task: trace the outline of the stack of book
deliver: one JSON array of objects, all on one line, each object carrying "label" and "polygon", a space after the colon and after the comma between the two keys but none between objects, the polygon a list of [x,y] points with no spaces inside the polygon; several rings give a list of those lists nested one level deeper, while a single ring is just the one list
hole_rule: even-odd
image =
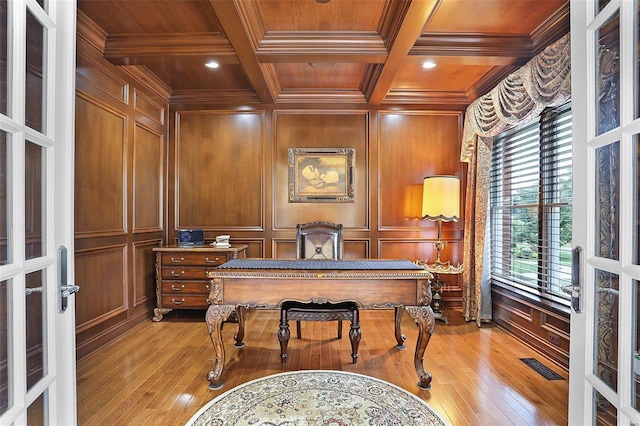
[{"label": "stack of book", "polygon": [[215,247],[220,248],[229,248],[230,246],[230,236],[228,235],[219,235],[221,236],[216,236],[216,238]]}]

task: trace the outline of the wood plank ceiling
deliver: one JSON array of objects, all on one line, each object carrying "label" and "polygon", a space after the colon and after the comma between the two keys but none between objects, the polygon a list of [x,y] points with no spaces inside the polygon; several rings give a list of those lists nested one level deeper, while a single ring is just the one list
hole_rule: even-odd
[{"label": "wood plank ceiling", "polygon": [[[462,109],[549,44],[569,31],[569,0],[138,0],[132,1],[78,0],[80,20],[91,20],[104,31],[104,56],[115,65],[144,67],[165,83],[174,102],[313,103],[386,105],[391,104],[421,104],[437,108]],[[428,60],[436,62],[436,68],[424,69],[422,63]],[[210,60],[221,64],[216,70],[205,67]]]}]

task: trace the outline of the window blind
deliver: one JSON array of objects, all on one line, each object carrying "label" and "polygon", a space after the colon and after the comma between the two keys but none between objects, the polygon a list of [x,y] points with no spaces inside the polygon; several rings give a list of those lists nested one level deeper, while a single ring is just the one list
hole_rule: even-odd
[{"label": "window blind", "polygon": [[567,299],[561,288],[571,283],[571,242],[572,188],[571,105],[568,103],[560,107],[543,111],[538,120],[504,132],[493,140],[490,186],[491,264],[492,279],[540,295],[552,295]]}]

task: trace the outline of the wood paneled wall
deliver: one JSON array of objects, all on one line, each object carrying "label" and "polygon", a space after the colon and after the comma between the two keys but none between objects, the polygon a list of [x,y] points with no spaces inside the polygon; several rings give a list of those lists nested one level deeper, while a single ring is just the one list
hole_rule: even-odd
[{"label": "wood paneled wall", "polygon": [[[451,174],[461,177],[463,210],[467,166],[459,161],[463,111],[421,109],[418,105],[385,105],[381,106],[317,104],[240,105],[231,101],[193,104],[170,103],[170,90],[141,68],[113,66],[102,57],[106,34],[80,16],[78,24],[76,128],[75,249],[76,283],[82,287],[76,298],[78,358],[83,357],[138,323],[150,320],[155,302],[155,272],[152,248],[162,243],[174,243],[180,228],[203,228],[207,239],[229,233],[232,243],[248,244],[247,257],[295,258],[295,224],[315,220],[344,223],[345,232],[345,258],[399,258],[434,262],[437,223],[420,220],[423,177],[436,174]],[[354,172],[355,202],[288,202],[289,148],[353,148],[355,152]],[[508,304],[518,303],[516,299],[501,298],[497,318],[505,328],[563,365],[568,338],[568,326],[559,316],[551,315],[535,306],[526,307],[532,320],[526,326],[517,321],[524,317]],[[463,227],[465,214],[462,210],[460,222],[443,223],[443,240],[447,241],[441,258],[455,264],[463,262]],[[446,275],[442,302],[444,307],[461,306],[461,276]]]},{"label": "wood paneled wall", "polygon": [[[325,105],[297,105],[169,104],[170,90],[136,67],[115,67],[101,56],[106,35],[80,16],[78,23],[78,50],[76,118],[75,258],[76,282],[82,287],[76,298],[78,357],[84,356],[133,325],[149,319],[155,303],[153,246],[175,242],[177,228],[203,228],[208,240],[220,234],[229,234],[233,243],[248,243],[248,257],[295,257],[295,224],[318,219],[345,224],[345,258],[399,258],[434,261],[435,255],[436,223],[419,220],[422,177],[432,174],[452,174],[460,176],[464,188],[465,168],[459,161],[462,120],[462,111],[437,111],[409,108]],[[354,170],[355,202],[292,203],[288,201],[289,148],[353,148],[355,152]],[[444,224],[443,237],[448,243],[442,258],[462,262],[463,221]],[[450,276],[444,303],[460,305],[460,277]]]},{"label": "wood paneled wall", "polygon": [[495,285],[492,288],[493,321],[519,339],[568,371],[569,366],[570,314],[568,308],[540,300],[538,301],[524,297],[506,288]]},{"label": "wood paneled wall", "polygon": [[165,193],[168,89],[152,79],[123,67],[115,67],[102,58],[105,35],[88,22],[79,19],[76,90],[75,197],[75,282],[82,287],[76,298],[77,350],[79,358],[86,355],[132,326],[148,319],[155,304],[155,267],[152,249],[163,241],[165,235],[166,205]]},{"label": "wood paneled wall", "polygon": [[[207,240],[221,234],[229,234],[233,243],[249,244],[248,257],[295,257],[295,228],[297,223],[317,220],[343,223],[345,231],[345,258],[402,258],[412,260],[435,260],[436,223],[420,220],[423,177],[434,174],[451,174],[460,176],[464,189],[466,167],[459,159],[463,112],[361,107],[351,109],[312,105],[263,105],[241,110],[229,106],[172,104],[170,128],[176,132],[170,135],[169,151],[168,240],[174,240],[179,228],[204,228]],[[353,148],[355,152],[354,169],[355,200],[351,202],[289,202],[289,152],[290,148]],[[448,242],[442,258],[462,263],[463,221],[443,224],[443,239]],[[449,275],[445,303],[461,304],[460,277]]]}]

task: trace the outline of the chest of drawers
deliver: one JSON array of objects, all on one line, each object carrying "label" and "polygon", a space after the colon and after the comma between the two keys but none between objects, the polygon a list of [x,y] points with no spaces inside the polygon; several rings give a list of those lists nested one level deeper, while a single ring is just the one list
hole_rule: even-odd
[{"label": "chest of drawers", "polygon": [[231,259],[242,258],[246,257],[247,245],[239,245],[228,248],[216,248],[211,246],[195,247],[185,247],[171,246],[157,247],[152,250],[156,253],[156,306],[152,320],[157,322],[162,320],[164,315],[175,309],[205,309],[209,306],[208,299],[210,286],[207,276],[207,272]]}]

